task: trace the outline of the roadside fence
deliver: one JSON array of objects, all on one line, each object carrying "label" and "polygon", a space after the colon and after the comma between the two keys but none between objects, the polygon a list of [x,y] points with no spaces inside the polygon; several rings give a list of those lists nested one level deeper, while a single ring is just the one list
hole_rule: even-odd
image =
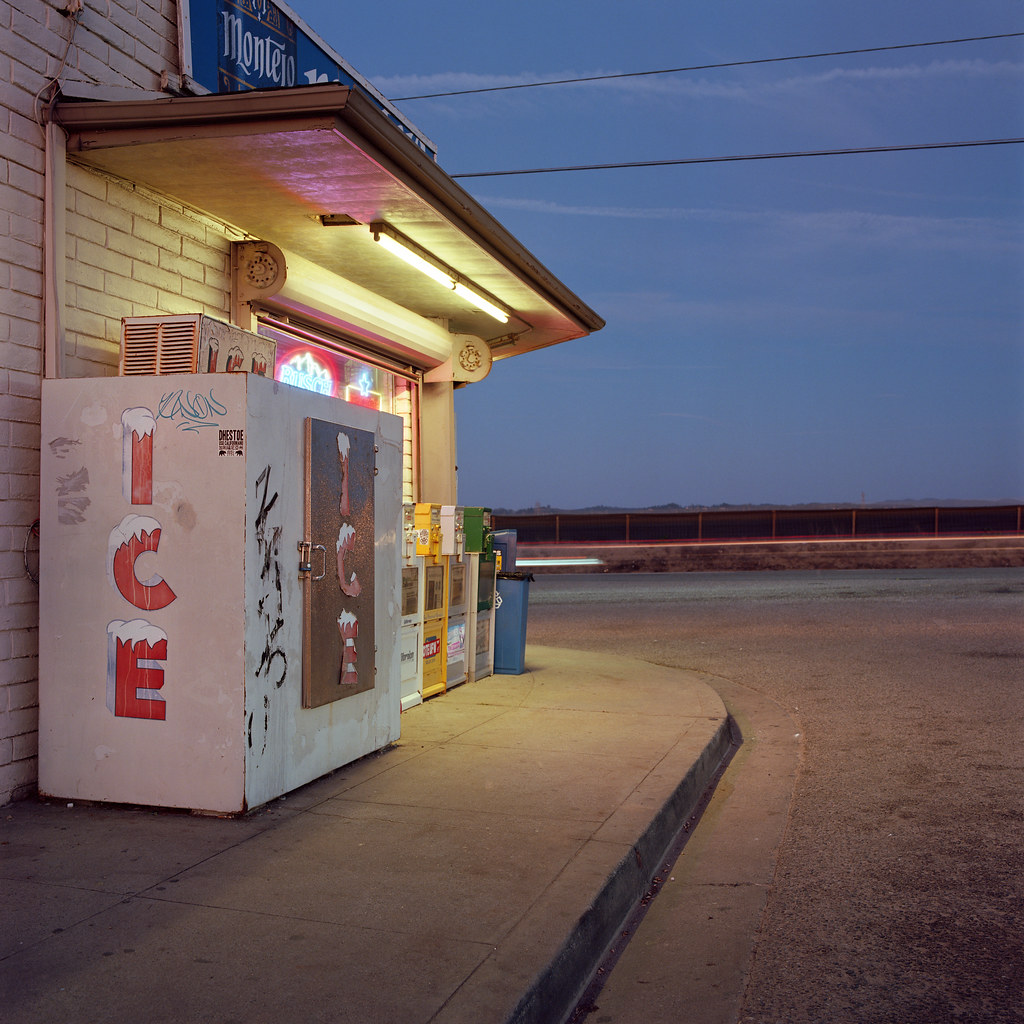
[{"label": "roadside fence", "polygon": [[995,506],[948,506],[885,508],[877,507],[713,509],[692,511],[636,512],[493,513],[495,529],[515,529],[519,544],[572,544],[583,543],[640,544],[737,540],[768,541],[820,538],[849,539],[1007,535],[1022,534],[1022,505]]}]

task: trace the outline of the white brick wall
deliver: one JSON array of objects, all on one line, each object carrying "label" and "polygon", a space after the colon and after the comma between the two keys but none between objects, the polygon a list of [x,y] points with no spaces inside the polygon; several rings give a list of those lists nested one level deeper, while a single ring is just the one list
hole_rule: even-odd
[{"label": "white brick wall", "polygon": [[[0,246],[0,291],[4,297],[0,325],[0,804],[33,793],[36,783],[38,606],[36,586],[25,570],[27,545],[33,572],[35,540],[31,533],[39,508],[39,422],[42,363],[44,150],[42,132],[36,120],[36,97],[60,69],[61,79],[157,91],[163,70],[178,75],[176,0],[85,0],[65,69],[60,67],[73,23],[61,13],[67,0],[0,0]],[[226,229],[196,213],[78,166],[67,169],[66,304],[67,376],[80,376],[116,373],[121,316],[202,311],[226,319],[229,302],[229,238]]]},{"label": "white brick wall", "polygon": [[147,191],[74,164],[68,164],[66,299],[67,376],[93,376],[116,373],[120,341],[120,320],[125,316],[203,312],[223,320],[230,317],[230,242],[229,229],[196,212]]}]

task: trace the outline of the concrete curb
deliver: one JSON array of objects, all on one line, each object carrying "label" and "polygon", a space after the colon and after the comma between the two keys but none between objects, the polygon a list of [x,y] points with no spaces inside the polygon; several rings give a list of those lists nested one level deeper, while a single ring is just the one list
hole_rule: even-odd
[{"label": "concrete curb", "polygon": [[507,1024],[549,1024],[566,1019],[576,1006],[598,967],[647,892],[684,824],[694,811],[733,747],[734,725],[730,716],[723,719],[704,750],[654,817],[629,854],[623,857],[591,904],[579,918],[563,945],[544,971],[537,977],[507,1020]]},{"label": "concrete curb", "polygon": [[785,708],[754,690],[724,678],[700,674],[699,678],[720,694],[743,741],[722,774],[706,808],[660,890],[607,975],[587,993],[590,1011],[600,1010],[595,1019],[611,1024],[735,1024],[740,1015],[745,987],[756,949],[759,930],[774,879],[798,773],[802,744],[800,728]]}]

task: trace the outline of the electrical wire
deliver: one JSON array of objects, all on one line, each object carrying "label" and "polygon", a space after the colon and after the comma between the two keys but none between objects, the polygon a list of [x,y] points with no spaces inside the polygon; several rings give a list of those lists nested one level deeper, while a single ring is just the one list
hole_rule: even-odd
[{"label": "electrical wire", "polygon": [[1024,36],[1024,32],[1006,33],[923,42],[831,51],[780,57],[756,59],[636,72],[610,74],[450,91],[390,98],[390,102],[398,102],[541,87],[628,78],[748,66],[829,57],[863,54],[1011,38]]},{"label": "electrical wire", "polygon": [[[64,51],[55,74],[48,79],[35,95],[33,101],[33,113],[38,126],[45,136],[45,123],[58,95],[60,78],[66,68],[83,8],[82,0],[70,0],[61,12],[70,22],[70,28]],[[50,95],[41,109],[40,104],[44,94],[50,89]]]},{"label": "electrical wire", "polygon": [[953,142],[798,151],[760,154],[750,154],[597,164],[496,171],[466,172],[449,174],[451,178],[471,178],[600,170],[646,168],[650,167],[784,159],[807,157],[901,152],[1019,144],[1024,142],[1024,138],[1008,138],[1006,139],[976,140]]}]

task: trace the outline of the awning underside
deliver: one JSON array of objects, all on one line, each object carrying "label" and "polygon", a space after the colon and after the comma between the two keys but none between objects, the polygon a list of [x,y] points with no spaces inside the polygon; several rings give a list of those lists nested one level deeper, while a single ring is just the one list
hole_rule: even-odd
[{"label": "awning underside", "polygon": [[[61,103],[56,114],[69,133],[68,154],[88,165],[161,193],[225,222],[251,238],[269,241],[423,316],[447,318],[451,331],[475,335],[493,343],[515,340],[494,350],[496,358],[544,347],[598,330],[604,323],[545,269],[444,173],[377,113],[363,109],[359,97],[335,85],[327,95],[323,89],[279,90],[269,93],[110,103]],[[373,242],[369,224],[384,220],[514,312],[508,325],[472,307]],[[320,220],[323,214],[343,214],[359,223],[326,228]],[[301,103],[313,94],[317,109]]]}]

